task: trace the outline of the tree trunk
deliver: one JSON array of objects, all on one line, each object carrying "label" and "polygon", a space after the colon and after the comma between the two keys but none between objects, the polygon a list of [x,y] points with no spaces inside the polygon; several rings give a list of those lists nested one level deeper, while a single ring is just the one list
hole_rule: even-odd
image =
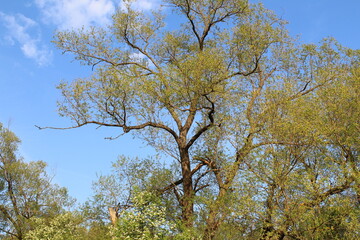
[{"label": "tree trunk", "polygon": [[182,209],[182,220],[186,227],[192,227],[193,223],[193,202],[194,194],[192,178],[192,174],[191,170],[189,153],[187,149],[185,148],[180,148],[180,156],[182,173],[183,181],[183,195],[180,202]]},{"label": "tree trunk", "polygon": [[108,209],[109,211],[110,219],[113,225],[116,225],[116,223],[118,219],[118,207],[109,207]]},{"label": "tree trunk", "polygon": [[220,216],[224,216],[224,211],[222,211],[226,209],[226,203],[224,202],[228,192],[228,188],[221,183],[218,183],[220,189],[217,198],[214,202],[210,207],[209,213],[208,217],[206,221],[207,224],[205,229],[204,234],[203,240],[210,240],[214,239],[215,236],[217,231],[221,224],[222,224],[223,220]]},{"label": "tree trunk", "polygon": [[209,216],[206,222],[207,222],[206,228],[204,232],[204,235],[203,240],[210,240],[214,239],[215,235],[217,230],[220,225],[220,221],[221,220],[217,219],[217,210],[211,209],[209,213]]},{"label": "tree trunk", "polygon": [[219,188],[219,192],[217,198],[211,206],[210,205],[209,215],[206,222],[207,222],[206,228],[204,234],[203,240],[211,240],[215,238],[216,233],[223,221],[224,215],[227,206],[225,202],[227,196],[235,178],[239,168],[240,164],[245,157],[250,151],[252,146],[251,147],[250,140],[242,149],[237,152],[236,160],[233,165],[229,171],[225,180],[221,176],[218,166],[216,166],[215,161],[208,166],[213,170]]},{"label": "tree trunk", "polygon": [[[277,236],[275,229],[272,222],[273,222],[272,219],[274,208],[274,195],[276,186],[275,183],[271,183],[268,190],[268,195],[265,204],[266,208],[266,212],[265,221],[264,221],[262,230],[263,230],[261,239],[259,240],[265,240],[272,239],[276,240],[281,239],[283,239],[279,237],[281,236]],[[271,238],[268,236],[272,236]],[[276,234],[273,236],[271,235]]]}]

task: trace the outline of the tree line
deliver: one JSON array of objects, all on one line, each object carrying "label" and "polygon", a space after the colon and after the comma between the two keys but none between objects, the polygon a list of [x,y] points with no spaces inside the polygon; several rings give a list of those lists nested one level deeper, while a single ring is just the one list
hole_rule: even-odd
[{"label": "tree line", "polygon": [[[77,128],[90,124],[114,128],[114,140],[124,134],[133,134],[158,151],[160,156],[130,158],[123,156],[113,163],[112,174],[100,177],[94,185],[94,195],[77,210],[65,210],[72,201],[64,189],[49,183],[42,161],[30,165],[16,158],[16,145],[18,141],[9,130],[2,128],[1,169],[3,203],[0,217],[6,220],[1,229],[7,237],[21,239],[58,239],[321,239],[355,239],[360,233],[360,177],[359,173],[360,87],[359,51],[344,47],[334,39],[328,38],[317,44],[302,44],[287,33],[285,21],[260,4],[253,4],[243,0],[165,0],[163,8],[150,13],[134,9],[130,1],[114,15],[112,26],[56,32],[54,43],[59,49],[74,56],[76,60],[93,68],[91,77],[61,83],[58,87],[63,96],[59,103],[59,114],[72,120],[73,124],[65,129]],[[22,184],[8,182],[8,164],[11,169],[25,174],[14,173],[14,180],[31,177],[37,193],[34,205],[27,203],[19,188]],[[53,205],[41,192],[45,183],[62,200]],[[180,24],[168,25],[169,17],[164,14],[170,11]],[[12,167],[13,163],[20,169]]]}]

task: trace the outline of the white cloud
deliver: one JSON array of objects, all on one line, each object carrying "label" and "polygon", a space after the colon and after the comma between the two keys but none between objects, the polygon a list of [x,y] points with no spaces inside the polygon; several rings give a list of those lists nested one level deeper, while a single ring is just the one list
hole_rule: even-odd
[{"label": "white cloud", "polygon": [[116,5],[124,9],[125,3],[123,2],[131,3],[134,8],[147,11],[159,7],[160,0],[121,0],[123,1],[115,0],[33,0],[42,13],[44,22],[54,24],[61,30],[85,27],[92,25],[98,25],[103,26],[111,23],[111,17],[116,9]]},{"label": "white cloud", "polygon": [[92,25],[106,25],[110,23],[111,16],[114,12],[115,8],[114,4],[112,0],[35,0],[35,3],[42,13],[44,18],[44,22],[52,23],[62,30],[66,29],[85,27]]},{"label": "white cloud", "polygon": [[140,0],[141,1],[137,1],[138,6],[143,9],[148,10],[149,10],[155,7],[155,3],[154,1]]},{"label": "white cloud", "polygon": [[129,56],[131,60],[136,61],[140,61],[146,58],[146,56],[144,54],[140,53],[131,53],[133,54],[129,54],[131,55]]},{"label": "white cloud", "polygon": [[5,36],[3,37],[5,38],[3,38],[5,42],[3,42],[12,46],[15,45],[15,41],[14,40],[11,36],[7,35]]},{"label": "white cloud", "polygon": [[126,8],[125,5],[129,3],[130,3],[133,8],[141,10],[147,11],[158,8],[160,5],[160,0],[125,0],[120,3],[120,8],[124,9]]},{"label": "white cloud", "polygon": [[137,0],[136,2],[135,0],[134,7],[136,8],[144,10],[149,10],[154,9],[159,6],[158,1],[154,0]]},{"label": "white cloud", "polygon": [[147,58],[144,54],[140,53],[131,53],[129,57],[130,57],[130,60],[137,62],[141,62],[145,60],[147,63],[149,67],[155,67],[155,66],[151,61],[151,60]]},{"label": "white cloud", "polygon": [[38,24],[34,21],[32,19],[28,18],[21,14],[12,15],[8,15],[0,11],[0,18],[2,21],[8,32],[4,39],[8,39],[6,40],[13,45],[17,43],[19,44],[22,51],[25,56],[36,61],[40,66],[47,65],[51,62],[52,58],[52,52],[47,49],[45,45],[41,44],[39,31]]}]

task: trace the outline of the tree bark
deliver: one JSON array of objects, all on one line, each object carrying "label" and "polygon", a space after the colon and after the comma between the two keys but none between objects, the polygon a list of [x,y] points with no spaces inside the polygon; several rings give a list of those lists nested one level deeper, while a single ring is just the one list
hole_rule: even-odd
[{"label": "tree bark", "polygon": [[203,240],[210,240],[214,239],[215,236],[217,231],[221,224],[222,224],[223,220],[221,217],[222,214],[221,211],[222,208],[226,207],[224,201],[228,193],[229,187],[231,185],[224,185],[224,183],[221,177],[217,167],[213,162],[211,165],[210,163],[210,168],[214,170],[214,173],[216,177],[219,188],[219,192],[217,198],[214,202],[210,207],[209,214],[206,223],[207,224],[205,229],[204,234]]},{"label": "tree bark", "polygon": [[108,209],[109,211],[110,219],[113,225],[116,225],[116,223],[118,219],[118,207],[109,207]]},{"label": "tree bark", "polygon": [[182,218],[183,222],[186,227],[192,227],[193,223],[193,202],[194,194],[192,177],[192,173],[190,163],[190,159],[188,149],[184,148],[180,148],[180,156],[181,166],[183,181],[183,195],[180,202],[182,209]]}]

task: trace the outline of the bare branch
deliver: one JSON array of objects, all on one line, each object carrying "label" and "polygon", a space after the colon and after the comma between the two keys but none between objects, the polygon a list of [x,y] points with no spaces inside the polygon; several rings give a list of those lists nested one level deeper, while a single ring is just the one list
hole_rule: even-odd
[{"label": "bare branch", "polygon": [[178,185],[180,185],[183,181],[183,179],[180,179],[172,183],[166,187],[162,189],[158,189],[158,192],[163,193],[177,186]]},{"label": "bare branch", "polygon": [[172,135],[175,139],[178,139],[178,136],[175,131],[172,130],[172,129],[165,125],[160,123],[148,122],[142,124],[131,126],[127,126],[124,124],[113,124],[96,121],[86,121],[84,122],[79,124],[75,126],[60,128],[62,127],[42,127],[35,125],[39,130],[47,129],[64,130],[72,129],[81,127],[86,125],[93,124],[101,126],[114,127],[118,127],[123,129],[125,134],[133,130],[137,130],[142,129],[146,127],[152,127],[162,129],[166,131]]},{"label": "bare branch", "polygon": [[128,36],[127,28],[125,28],[123,34],[123,38],[128,45],[132,48],[137,50],[148,58],[156,68],[160,71],[161,71],[161,68],[157,63],[146,51],[147,50],[142,49],[138,46],[131,42]]},{"label": "bare branch", "polygon": [[203,185],[198,188],[194,190],[195,192],[196,193],[205,188],[209,186],[210,186],[210,184],[207,184]]},{"label": "bare branch", "polygon": [[[173,188],[182,183],[183,183],[183,178],[180,179],[170,184],[166,187],[161,189],[158,189],[158,192],[163,193]],[[201,163],[199,164],[191,171],[191,175],[193,175],[202,168],[205,164]]]},{"label": "bare branch", "polygon": [[[206,176],[210,171],[211,173],[211,170],[208,170],[204,172],[197,177],[194,183],[194,191],[196,192],[200,190],[204,188],[205,187],[201,188],[200,186],[201,189],[197,188],[198,185],[201,179]],[[206,184],[206,186],[209,186],[209,184]]]},{"label": "bare branch", "polygon": [[251,70],[248,72],[243,72],[239,71],[231,74],[226,77],[220,81],[223,81],[227,79],[229,79],[233,77],[241,75],[241,76],[245,76],[243,77],[249,76],[255,73],[258,73],[258,70],[260,58],[255,58],[255,65],[252,70]]},{"label": "bare branch", "polygon": [[208,102],[209,101],[211,105],[210,110],[208,114],[208,117],[210,121],[210,123],[198,130],[195,135],[192,136],[192,137],[187,144],[186,147],[188,149],[192,146],[197,139],[210,128],[214,125],[214,120],[213,115],[215,112],[215,103],[211,100],[210,99],[207,95],[204,95],[204,96]]}]

